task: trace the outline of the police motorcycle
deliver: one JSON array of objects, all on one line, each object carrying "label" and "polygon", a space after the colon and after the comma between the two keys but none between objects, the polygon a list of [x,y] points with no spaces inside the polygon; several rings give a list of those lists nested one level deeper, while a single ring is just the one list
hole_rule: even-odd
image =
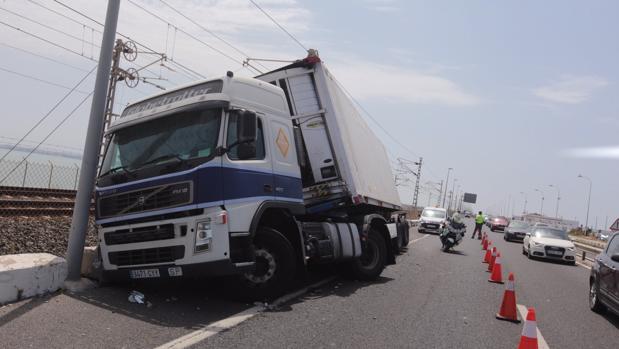
[{"label": "police motorcycle", "polygon": [[444,224],[439,235],[439,237],[442,243],[442,251],[447,252],[455,246],[457,246],[462,240],[466,231],[466,225],[463,223],[459,213],[456,213]]}]

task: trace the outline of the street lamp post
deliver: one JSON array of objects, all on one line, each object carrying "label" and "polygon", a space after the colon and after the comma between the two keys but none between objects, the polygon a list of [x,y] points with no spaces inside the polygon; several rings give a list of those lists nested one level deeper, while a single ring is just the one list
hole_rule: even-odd
[{"label": "street lamp post", "polygon": [[542,190],[536,188],[535,191],[536,191],[540,192],[541,196],[541,204],[540,213],[543,217],[543,208],[544,198],[544,194]]},{"label": "street lamp post", "polygon": [[585,230],[585,232],[588,226],[589,211],[590,207],[590,202],[591,194],[592,182],[590,178],[582,175],[583,174],[579,174],[578,177],[578,178],[582,178],[587,180],[588,182],[589,180],[589,188],[587,204],[587,210],[586,217]]},{"label": "street lamp post", "polygon": [[454,169],[450,167],[451,168],[448,168],[445,184],[445,192],[443,198],[442,206],[445,207],[445,202],[447,194],[448,188],[449,173]]},{"label": "street lamp post", "polygon": [[557,185],[550,184],[549,187],[552,187],[556,189],[557,191],[557,199],[556,208],[555,217],[558,218],[559,203],[560,199],[560,190]]},{"label": "street lamp post", "polygon": [[519,193],[524,195],[524,199],[523,214],[526,214],[527,198],[527,196],[525,192],[521,192]]}]

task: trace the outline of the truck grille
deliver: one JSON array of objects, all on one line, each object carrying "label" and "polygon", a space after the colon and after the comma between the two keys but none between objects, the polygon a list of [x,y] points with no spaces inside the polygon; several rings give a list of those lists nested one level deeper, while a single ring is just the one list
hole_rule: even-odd
[{"label": "truck grille", "polygon": [[174,231],[174,227],[171,223],[166,225],[156,226],[151,226],[129,229],[123,229],[105,233],[104,238],[107,245],[113,245],[133,243],[159,240],[172,239],[175,237]]},{"label": "truck grille", "polygon": [[98,198],[98,210],[100,218],[121,215],[177,206],[190,203],[192,200],[191,182],[183,182],[147,188],[119,194],[102,197]]},{"label": "truck grille", "polygon": [[111,264],[119,266],[149,264],[171,262],[184,257],[185,247],[181,245],[177,246],[173,246],[137,250],[110,252],[108,256]]}]

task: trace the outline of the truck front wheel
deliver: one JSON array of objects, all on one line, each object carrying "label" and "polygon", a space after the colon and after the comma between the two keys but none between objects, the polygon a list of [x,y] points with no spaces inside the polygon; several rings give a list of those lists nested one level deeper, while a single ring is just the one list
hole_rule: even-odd
[{"label": "truck front wheel", "polygon": [[367,240],[363,245],[363,251],[361,257],[351,262],[350,266],[353,276],[360,280],[369,281],[377,279],[385,268],[387,257],[387,246],[384,239],[378,232],[373,229],[370,229]]},{"label": "truck front wheel", "polygon": [[254,240],[255,258],[255,269],[251,272],[242,275],[242,280],[245,285],[246,297],[259,300],[267,298],[275,297],[286,291],[291,284],[295,273],[295,258],[292,246],[286,238],[276,230],[268,227],[261,227],[258,231]]}]

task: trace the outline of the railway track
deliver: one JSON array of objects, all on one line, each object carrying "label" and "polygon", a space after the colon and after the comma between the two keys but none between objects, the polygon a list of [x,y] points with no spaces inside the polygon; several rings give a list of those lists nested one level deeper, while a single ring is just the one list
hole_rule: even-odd
[{"label": "railway track", "polygon": [[72,190],[37,188],[28,188],[0,186],[0,217],[15,216],[68,216],[72,215],[76,191]]}]

